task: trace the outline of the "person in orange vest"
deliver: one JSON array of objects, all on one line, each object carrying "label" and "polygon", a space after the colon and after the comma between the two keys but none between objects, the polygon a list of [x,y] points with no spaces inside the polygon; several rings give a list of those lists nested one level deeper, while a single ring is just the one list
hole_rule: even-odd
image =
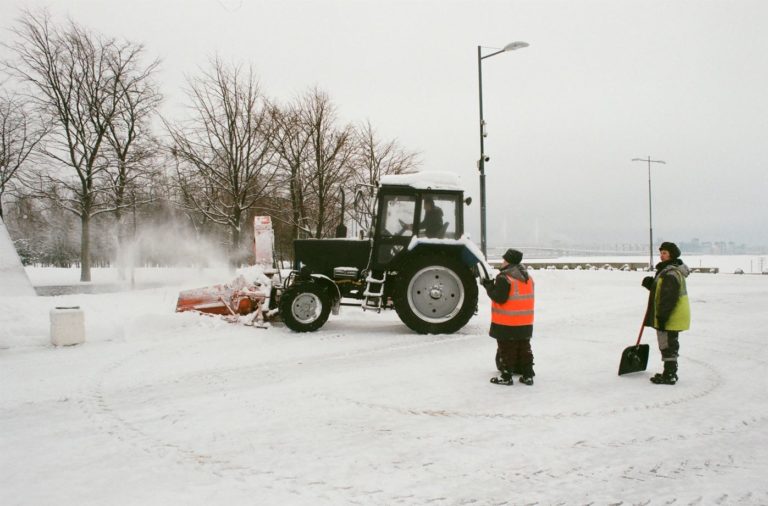
[{"label": "person in orange vest", "polygon": [[491,311],[491,323],[489,335],[497,340],[496,364],[501,376],[491,378],[491,383],[502,385],[513,385],[513,373],[521,374],[519,382],[532,386],[535,374],[533,370],[533,355],[530,342],[533,332],[535,295],[534,294],[534,282],[525,265],[521,264],[523,253],[514,249],[508,249],[504,254],[500,272],[494,280],[484,280],[483,285],[492,302]]}]

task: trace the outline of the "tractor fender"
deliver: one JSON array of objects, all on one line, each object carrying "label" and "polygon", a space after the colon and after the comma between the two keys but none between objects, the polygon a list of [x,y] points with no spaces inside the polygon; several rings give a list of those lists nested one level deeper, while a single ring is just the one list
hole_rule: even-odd
[{"label": "tractor fender", "polygon": [[478,276],[481,281],[493,279],[492,274],[493,268],[488,264],[479,248],[464,236],[458,239],[435,239],[414,237],[408,245],[408,249],[411,254],[419,254],[440,252],[441,253],[447,253],[459,259],[463,264],[472,270],[476,265],[478,268]]},{"label": "tractor fender", "polygon": [[333,315],[338,315],[340,306],[341,294],[339,289],[335,282],[327,276],[314,273],[310,275],[317,284],[326,288],[332,299],[332,305],[331,310]]}]

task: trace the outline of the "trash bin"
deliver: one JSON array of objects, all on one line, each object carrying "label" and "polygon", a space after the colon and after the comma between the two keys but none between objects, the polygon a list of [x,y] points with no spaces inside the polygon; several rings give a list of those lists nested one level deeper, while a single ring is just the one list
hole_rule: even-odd
[{"label": "trash bin", "polygon": [[81,344],[85,341],[84,318],[84,314],[78,305],[71,307],[56,307],[50,311],[50,329],[51,343],[56,346],[65,346]]}]

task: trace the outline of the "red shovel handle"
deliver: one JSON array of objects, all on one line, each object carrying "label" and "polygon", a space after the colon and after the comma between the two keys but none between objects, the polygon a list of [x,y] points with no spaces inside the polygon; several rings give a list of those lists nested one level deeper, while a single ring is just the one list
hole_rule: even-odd
[{"label": "red shovel handle", "polygon": [[644,320],[643,323],[641,325],[639,333],[637,340],[636,346],[639,346],[643,333],[645,325],[644,324]]}]

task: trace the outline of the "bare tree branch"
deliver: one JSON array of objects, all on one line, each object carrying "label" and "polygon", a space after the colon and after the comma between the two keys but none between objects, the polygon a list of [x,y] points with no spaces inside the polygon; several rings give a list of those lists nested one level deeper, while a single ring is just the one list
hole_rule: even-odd
[{"label": "bare tree branch", "polygon": [[0,100],[0,219],[3,215],[3,198],[6,193],[14,189],[14,183],[32,153],[43,139],[47,132],[46,125],[33,120],[30,113],[24,105],[13,98],[2,96]]},{"label": "bare tree branch", "polygon": [[271,119],[275,134],[271,136],[272,146],[278,157],[278,187],[287,189],[287,198],[290,204],[290,217],[282,210],[277,210],[271,215],[280,216],[291,225],[291,239],[299,238],[301,232],[308,235],[312,231],[307,227],[308,219],[308,203],[305,199],[308,184],[304,175],[304,168],[307,162],[311,138],[309,130],[301,126],[301,102],[298,101],[292,105],[282,109],[275,105],[270,105]]},{"label": "bare tree branch", "polygon": [[272,130],[269,113],[252,70],[245,72],[239,67],[229,68],[216,58],[211,65],[211,70],[190,81],[189,99],[193,119],[184,125],[165,122],[173,143],[172,152],[179,163],[177,176],[182,194],[182,205],[229,229],[234,247],[238,248],[241,241],[242,225],[247,211],[255,207],[260,200],[271,192],[276,172],[271,140]]},{"label": "bare tree branch", "polygon": [[[356,151],[354,156],[355,176],[355,186],[362,185],[369,188],[375,187],[383,175],[409,173],[415,171],[419,164],[417,153],[405,151],[396,140],[385,142],[378,138],[369,120],[368,121],[359,126],[356,130]],[[372,221],[373,209],[358,210],[360,213],[355,213],[354,220],[364,231],[369,228]]]},{"label": "bare tree branch", "polygon": [[317,89],[313,89],[304,96],[300,120],[301,127],[310,135],[310,155],[307,160],[306,171],[308,184],[316,201],[317,206],[314,225],[316,238],[322,238],[334,220],[330,212],[337,204],[339,191],[346,180],[352,176],[351,162],[354,151],[353,127],[349,124],[339,129],[336,125],[337,120],[335,108],[327,94]]}]

